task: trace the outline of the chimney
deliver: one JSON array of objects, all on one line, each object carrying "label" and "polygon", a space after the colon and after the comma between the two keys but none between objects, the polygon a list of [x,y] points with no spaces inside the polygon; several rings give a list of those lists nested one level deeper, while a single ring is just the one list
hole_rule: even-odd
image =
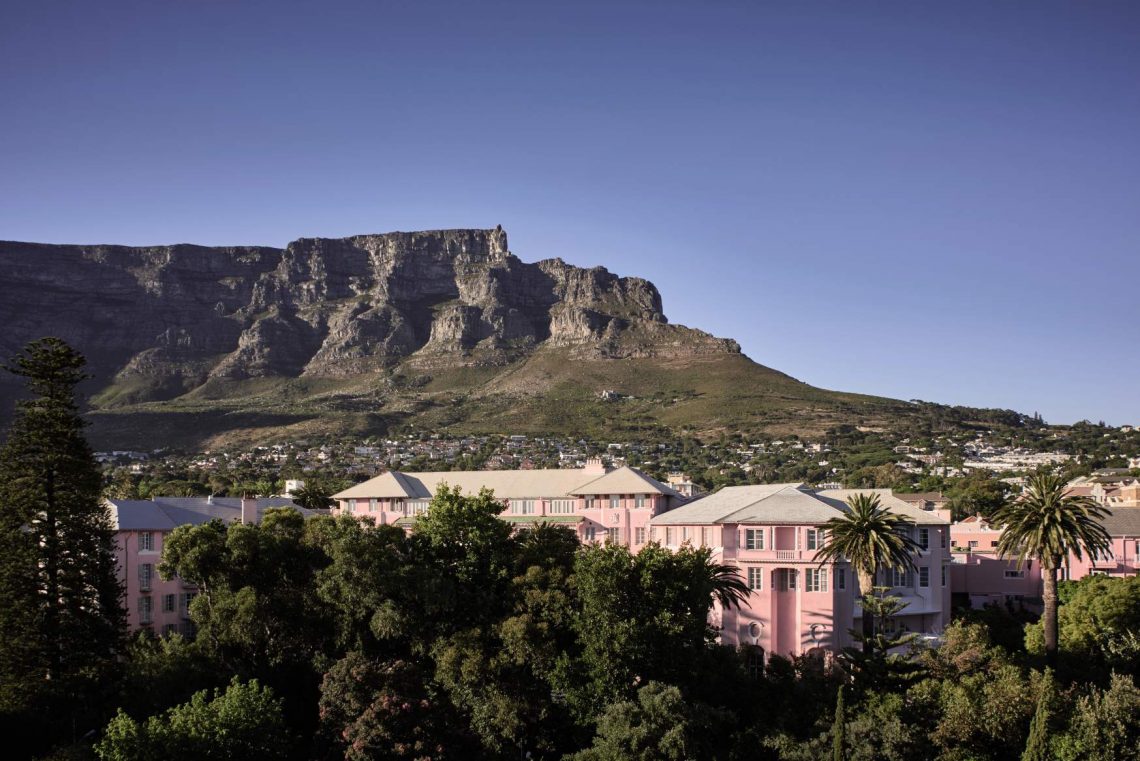
[{"label": "chimney", "polygon": [[600,456],[586,459],[584,470],[584,474],[595,475],[604,475],[607,471]]},{"label": "chimney", "polygon": [[257,504],[257,500],[252,498],[243,497],[241,501],[241,523],[248,525],[252,525],[258,523]]}]

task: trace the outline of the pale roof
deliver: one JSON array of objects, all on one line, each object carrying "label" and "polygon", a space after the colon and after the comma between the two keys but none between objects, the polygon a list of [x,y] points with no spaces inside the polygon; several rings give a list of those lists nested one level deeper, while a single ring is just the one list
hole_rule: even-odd
[{"label": "pale roof", "polygon": [[491,489],[499,499],[556,498],[590,494],[620,494],[657,493],[680,498],[676,491],[629,467],[623,467],[604,475],[579,469],[557,469],[454,471],[411,473],[391,471],[332,495],[336,499],[378,499],[429,498],[444,484],[458,488],[464,493],[473,494],[484,488]]},{"label": "pale roof", "polygon": [[574,489],[571,494],[578,495],[658,493],[677,497],[682,496],[670,487],[655,480],[643,473],[627,466],[623,466]]},{"label": "pale roof", "polygon": [[924,510],[894,495],[890,489],[831,489],[818,491],[817,493],[822,499],[843,503],[846,507],[846,501],[851,497],[858,494],[874,494],[879,496],[881,504],[888,509],[891,513],[899,515],[908,521],[916,524],[939,525],[949,525],[949,520],[939,517],[936,513]]},{"label": "pale roof", "polygon": [[1140,508],[1133,508],[1124,507],[1108,511],[1102,522],[1110,536],[1119,537],[1123,536],[1132,537],[1140,537]]},{"label": "pale roof", "polygon": [[845,489],[813,491],[799,483],[726,487],[712,494],[653,518],[653,525],[742,524],[820,525],[849,511],[846,501],[850,496],[861,493],[878,493],[882,504],[892,512],[915,524],[948,524],[946,520],[912,505],[892,495],[889,489]]},{"label": "pale roof", "polygon": [[819,498],[800,483],[726,487],[710,495],[655,517],[650,522],[655,525],[710,524],[821,524],[844,513],[844,509]]},{"label": "pale roof", "polygon": [[[197,525],[217,519],[227,522],[235,522],[241,519],[241,498],[167,498],[159,497],[152,500],[127,500],[111,499],[107,500],[115,530],[126,531],[138,530],[151,531],[168,531],[180,525]],[[274,507],[292,507],[307,516],[315,513],[296,506],[289,498],[264,498],[256,500],[259,520],[267,509]]]}]

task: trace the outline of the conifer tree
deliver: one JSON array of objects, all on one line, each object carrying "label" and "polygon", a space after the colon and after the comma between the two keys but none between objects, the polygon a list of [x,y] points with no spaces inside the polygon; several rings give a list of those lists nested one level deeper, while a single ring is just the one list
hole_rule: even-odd
[{"label": "conifer tree", "polygon": [[1042,679],[1036,710],[1031,722],[1029,734],[1024,752],[1022,756],[1022,761],[1050,761],[1054,758],[1050,752],[1050,733],[1049,728],[1052,704],[1055,698],[1055,687],[1052,670],[1047,668]]},{"label": "conifer tree", "polygon": [[0,713],[15,726],[31,733],[42,722],[58,722],[57,729],[65,733],[84,732],[92,711],[99,711],[95,691],[105,686],[123,642],[124,620],[111,516],[101,497],[101,474],[83,433],[74,388],[84,377],[85,359],[57,337],[30,342],[4,369],[24,378],[31,397],[20,402],[0,454]]},{"label": "conifer tree", "polygon": [[832,733],[832,761],[844,761],[845,757],[846,731],[846,714],[844,700],[844,690],[842,684],[838,691]]}]

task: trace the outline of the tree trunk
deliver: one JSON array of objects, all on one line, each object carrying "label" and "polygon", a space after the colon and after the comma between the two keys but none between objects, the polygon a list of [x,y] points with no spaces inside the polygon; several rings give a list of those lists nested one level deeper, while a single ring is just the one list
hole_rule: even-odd
[{"label": "tree trunk", "polygon": [[858,571],[858,578],[861,596],[863,600],[861,623],[862,635],[862,649],[864,653],[870,653],[872,649],[872,642],[874,635],[874,620],[870,609],[865,601],[874,595],[874,572]]},{"label": "tree trunk", "polygon": [[1043,576],[1043,598],[1044,606],[1043,619],[1045,650],[1047,663],[1051,666],[1056,666],[1059,639],[1058,626],[1057,570],[1054,562],[1042,566]]}]

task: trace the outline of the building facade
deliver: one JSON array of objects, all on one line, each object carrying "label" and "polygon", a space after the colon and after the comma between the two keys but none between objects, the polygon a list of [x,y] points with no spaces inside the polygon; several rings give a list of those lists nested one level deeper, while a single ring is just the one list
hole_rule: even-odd
[{"label": "building facade", "polygon": [[633,468],[625,467],[608,470],[598,458],[587,462],[586,468],[407,473],[392,471],[333,495],[337,503],[333,513],[370,517],[378,523],[404,526],[410,530],[417,516],[426,511],[433,496],[444,485],[457,488],[469,495],[487,487],[507,506],[501,518],[520,526],[542,522],[566,525],[575,531],[581,541],[611,541],[637,549],[649,542],[649,522],[652,517],[668,511],[685,502],[685,497],[672,488]]},{"label": "building facade", "polygon": [[851,633],[860,627],[862,613],[857,578],[848,563],[821,562],[816,555],[826,540],[824,523],[847,513],[846,499],[861,491],[877,494],[885,507],[909,521],[911,536],[922,549],[914,556],[915,570],[902,572],[883,571],[877,581],[905,604],[892,624],[902,630],[937,636],[949,620],[950,588],[947,574],[949,521],[896,498],[887,490],[830,490],[814,491],[799,484],[730,487],[652,519],[652,537],[671,548],[687,542],[708,546],[718,561],[738,568],[750,591],[747,601],[739,608],[713,612],[724,644],[760,646],[768,654],[799,655],[815,652],[836,652],[855,643]]},{"label": "building facade", "polygon": [[[1040,563],[1033,557],[1020,564],[1016,559],[1000,557],[997,547],[1003,533],[1001,527],[992,525],[980,516],[972,516],[951,525],[952,562],[951,577],[953,592],[962,603],[975,607],[993,604],[1024,607],[1038,611],[1042,605],[1043,581]],[[1077,580],[1096,574],[1118,577],[1134,576],[1140,573],[1140,509],[1124,507],[1109,510],[1102,522],[1112,541],[1109,552],[1092,557],[1086,554],[1079,558],[1071,553],[1057,575],[1060,580]]]},{"label": "building facade", "polygon": [[159,577],[158,567],[166,537],[180,525],[198,525],[216,519],[229,523],[238,522],[251,523],[259,521],[265,510],[274,507],[289,507],[310,513],[295,506],[291,500],[280,498],[259,499],[199,498],[156,498],[152,500],[106,500],[115,529],[119,579],[124,589],[128,626],[131,631],[146,629],[161,635],[176,633],[193,635],[193,626],[187,609],[197,593],[197,587],[177,578],[165,581]]}]

